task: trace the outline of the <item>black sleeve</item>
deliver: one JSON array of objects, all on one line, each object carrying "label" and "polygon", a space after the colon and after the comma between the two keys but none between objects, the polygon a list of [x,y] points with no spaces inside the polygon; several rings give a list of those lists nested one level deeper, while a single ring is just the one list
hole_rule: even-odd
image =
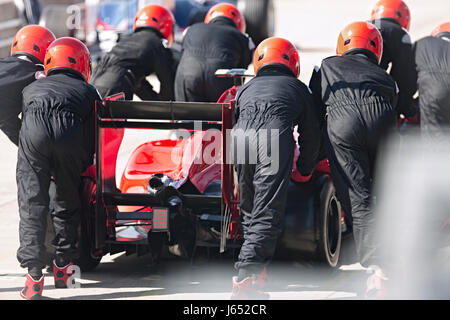
[{"label": "black sleeve", "polygon": [[309,93],[305,93],[303,99],[303,109],[297,129],[299,135],[298,139],[298,143],[300,151],[300,155],[296,164],[297,168],[301,175],[306,176],[310,175],[315,166],[316,166],[320,151],[321,145],[321,132],[319,122],[312,97]]},{"label": "black sleeve", "polygon": [[[9,57],[4,59],[9,62],[10,66],[6,65],[7,69],[3,69],[0,73],[5,74],[5,77],[0,77],[0,95],[1,99],[0,104],[0,128],[11,141],[17,146],[19,142],[19,134],[21,126],[21,120],[19,116],[23,108],[23,90],[34,82],[38,78],[37,73],[44,71],[43,66],[37,65],[13,57]],[[4,72],[8,70],[6,75]]]},{"label": "black sleeve", "polygon": [[413,116],[418,112],[413,101],[413,97],[417,89],[417,74],[414,56],[411,43],[409,39],[409,35],[405,32],[397,42],[396,55],[395,53],[390,74],[396,80],[399,90],[397,106],[397,112],[407,117]]},{"label": "black sleeve", "polygon": [[158,96],[158,100],[165,101],[174,101],[174,92],[175,66],[174,60],[170,49],[164,48],[157,56],[155,60],[154,69],[160,83],[160,90]]},{"label": "black sleeve", "polygon": [[16,114],[3,114],[0,120],[0,128],[11,141],[17,146],[18,146],[19,140],[19,134],[21,126],[21,121]]},{"label": "black sleeve", "polygon": [[235,99],[235,107],[234,111],[235,121],[237,121],[239,117],[240,113],[239,102],[239,98],[242,93],[246,90],[247,86],[244,85],[244,86],[239,89],[238,90]]},{"label": "black sleeve", "polygon": [[96,117],[95,112],[95,105],[96,101],[102,101],[101,97],[93,85],[92,87],[92,95],[90,101],[91,107],[90,112],[85,120],[84,125],[84,136],[86,151],[88,156],[87,163],[84,164],[86,170],[94,161],[95,147],[96,144],[95,139],[95,121]]},{"label": "black sleeve", "polygon": [[327,135],[326,106],[323,102],[322,97],[322,82],[321,71],[319,67],[316,67],[313,71],[312,75],[310,80],[309,87],[312,93],[314,105],[320,128],[321,132],[321,145],[317,161],[320,161],[326,158],[326,151],[325,147],[326,145],[325,140],[327,139]]},{"label": "black sleeve", "polygon": [[243,51],[240,63],[240,67],[246,69],[247,69],[250,64],[252,61],[254,49],[254,44],[252,39],[248,36],[244,36],[245,38],[243,47]]},{"label": "black sleeve", "polygon": [[179,63],[181,59],[182,51],[174,48],[170,48],[170,49],[172,56],[173,63],[172,66],[173,73],[175,74],[178,67]]},{"label": "black sleeve", "polygon": [[315,108],[315,111],[319,120],[319,123],[321,128],[325,127],[326,121],[325,122],[326,116],[326,107],[322,100],[322,94],[321,75],[320,68],[316,67],[313,71],[309,84],[309,88],[311,91]]},{"label": "black sleeve", "polygon": [[144,77],[142,78],[137,80],[137,82],[134,89],[134,93],[142,100],[149,101],[156,101],[160,100],[157,92],[154,91],[152,86]]}]

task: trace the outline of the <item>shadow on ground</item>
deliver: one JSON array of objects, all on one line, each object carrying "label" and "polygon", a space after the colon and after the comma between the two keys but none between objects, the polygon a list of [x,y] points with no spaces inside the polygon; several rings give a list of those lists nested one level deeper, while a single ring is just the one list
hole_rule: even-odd
[{"label": "shadow on ground", "polygon": [[[194,262],[170,256],[164,256],[158,263],[154,263],[149,255],[142,257],[119,255],[106,263],[101,263],[94,271],[82,273],[82,280],[89,280],[82,284],[82,288],[91,289],[92,294],[70,296],[61,299],[87,299],[92,300],[133,298],[156,299],[170,299],[177,295],[185,299],[198,299],[216,299],[220,297],[227,298],[232,286],[231,279],[235,272],[233,266],[234,260],[232,256],[222,258],[213,255],[208,258],[205,252],[200,252]],[[291,260],[277,260],[272,262],[269,268],[269,278],[267,284],[267,291],[274,292],[287,299],[295,299],[302,292],[320,292],[325,298],[330,291],[329,297],[333,299],[333,293],[339,292],[352,293],[353,298],[358,298],[364,288],[367,275],[363,269],[330,268],[302,258]],[[345,239],[343,247],[341,264],[349,265],[355,263],[353,240]],[[103,293],[101,289],[114,289],[121,287],[120,291]]]}]

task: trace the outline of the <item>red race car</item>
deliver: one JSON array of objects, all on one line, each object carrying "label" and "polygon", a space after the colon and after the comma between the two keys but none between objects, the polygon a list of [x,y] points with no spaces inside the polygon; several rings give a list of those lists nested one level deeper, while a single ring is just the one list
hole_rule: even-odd
[{"label": "red race car", "polygon": [[[234,97],[245,76],[249,76],[245,70],[221,70],[216,75],[224,77],[234,77],[236,85],[225,92],[217,103],[196,103],[107,100],[97,104],[97,136],[96,165],[85,172],[83,194],[84,207],[82,220],[80,245],[81,256],[77,263],[84,271],[92,269],[100,262],[102,255],[121,252],[142,254],[150,252],[157,257],[165,245],[171,253],[193,259],[199,247],[216,248],[220,252],[239,248],[242,242],[242,235],[239,225],[239,187],[233,166],[230,162],[229,133],[234,123]],[[342,236],[346,228],[346,222],[330,178],[328,162],[324,160],[317,165],[310,180],[306,181],[296,171],[294,158],[294,166],[288,193],[284,230],[277,248],[276,257],[313,257],[334,268],[338,263]],[[172,137],[148,141],[138,146],[129,157],[118,186],[116,182],[116,171],[118,152],[127,128],[146,130],[157,137],[164,130],[170,130]]]}]

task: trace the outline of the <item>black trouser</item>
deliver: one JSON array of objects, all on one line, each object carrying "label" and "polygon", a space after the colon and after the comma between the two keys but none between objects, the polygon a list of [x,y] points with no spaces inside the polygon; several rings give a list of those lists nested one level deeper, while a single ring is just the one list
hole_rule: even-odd
[{"label": "black trouser", "polygon": [[443,97],[440,99],[437,97],[427,99],[422,97],[419,98],[420,114],[420,122],[421,132],[423,136],[436,142],[442,142],[446,143],[450,128],[450,97]]},{"label": "black trouser", "polygon": [[119,66],[107,67],[98,66],[99,70],[97,70],[90,80],[90,83],[96,87],[102,98],[105,98],[112,95],[123,92],[126,100],[133,100],[134,89],[133,78],[132,74],[126,69]]},{"label": "black trouser", "polygon": [[[248,275],[260,273],[264,267],[268,264],[274,255],[278,238],[282,230],[290,175],[292,171],[294,144],[292,130],[289,128],[276,137],[279,144],[279,152],[273,152],[270,156],[272,160],[278,162],[274,164],[267,156],[266,151],[262,152],[257,140],[250,137],[245,147],[246,152],[236,152],[242,145],[242,134],[237,133],[233,129],[235,154],[233,158],[238,175],[240,190],[240,217],[244,240],[235,267],[241,275],[243,270]],[[257,154],[257,163],[252,165],[250,158],[246,159],[245,153],[250,154]]]},{"label": "black trouser", "polygon": [[72,113],[62,112],[51,112],[31,109],[25,113],[20,134],[17,168],[18,197],[20,218],[19,228],[20,238],[20,246],[17,252],[17,257],[22,267],[33,268],[43,268],[46,263],[45,259],[46,255],[44,245],[49,207],[49,194],[50,180],[53,175],[55,186],[54,212],[52,218],[55,234],[54,244],[56,251],[56,255],[61,257],[66,261],[77,257],[77,230],[79,222],[80,208],[79,188],[81,183],[81,174],[89,159],[83,145],[83,124],[81,119]]},{"label": "black trouser", "polygon": [[372,187],[377,151],[380,144],[384,138],[396,124],[396,112],[389,103],[377,98],[371,98],[357,104],[343,103],[342,105],[329,107],[327,121],[329,142],[327,150],[333,181],[335,185],[337,194],[346,214],[351,216],[353,220],[353,231],[357,254],[361,265],[367,267],[373,264],[377,265],[379,260],[378,244],[374,234],[374,224],[375,218],[371,209],[372,195]]},{"label": "black trouser", "polygon": [[232,87],[234,83],[232,79],[228,78],[217,78],[215,75],[216,70],[221,68],[224,63],[213,63],[207,66],[205,62],[200,62],[198,57],[183,57],[181,63],[179,64],[175,80],[175,84],[174,88],[176,101],[193,102],[217,102],[223,92]]}]

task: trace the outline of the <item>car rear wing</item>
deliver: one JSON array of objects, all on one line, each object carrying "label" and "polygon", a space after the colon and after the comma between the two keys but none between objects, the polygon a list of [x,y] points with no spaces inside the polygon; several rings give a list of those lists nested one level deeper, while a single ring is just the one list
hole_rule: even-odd
[{"label": "car rear wing", "polygon": [[234,68],[236,69],[220,69],[216,70],[215,75],[216,77],[221,78],[233,78],[234,80],[234,85],[237,86],[242,86],[244,83],[244,79],[247,77],[254,77],[254,74],[249,71],[246,69]]},{"label": "car rear wing", "polygon": [[[130,193],[122,193],[116,186],[116,166],[118,153],[126,128],[139,129],[151,129],[174,130],[181,129],[196,130],[200,122],[202,130],[214,128],[222,131],[222,194],[232,194],[232,190],[237,188],[233,184],[233,179],[229,176],[232,172],[232,168],[226,161],[229,151],[227,129],[231,129],[234,123],[234,102],[228,103],[199,103],[177,102],[104,100],[96,102],[96,217],[95,221],[96,231],[96,247],[101,247],[106,239],[106,228],[111,225],[108,221],[124,219],[133,219],[133,215],[118,212],[117,206],[162,206],[161,202],[150,194]],[[224,199],[220,196],[191,195],[185,195],[185,204],[191,206],[198,206],[202,205],[224,207],[223,199],[226,203],[231,202],[228,198]]]}]

